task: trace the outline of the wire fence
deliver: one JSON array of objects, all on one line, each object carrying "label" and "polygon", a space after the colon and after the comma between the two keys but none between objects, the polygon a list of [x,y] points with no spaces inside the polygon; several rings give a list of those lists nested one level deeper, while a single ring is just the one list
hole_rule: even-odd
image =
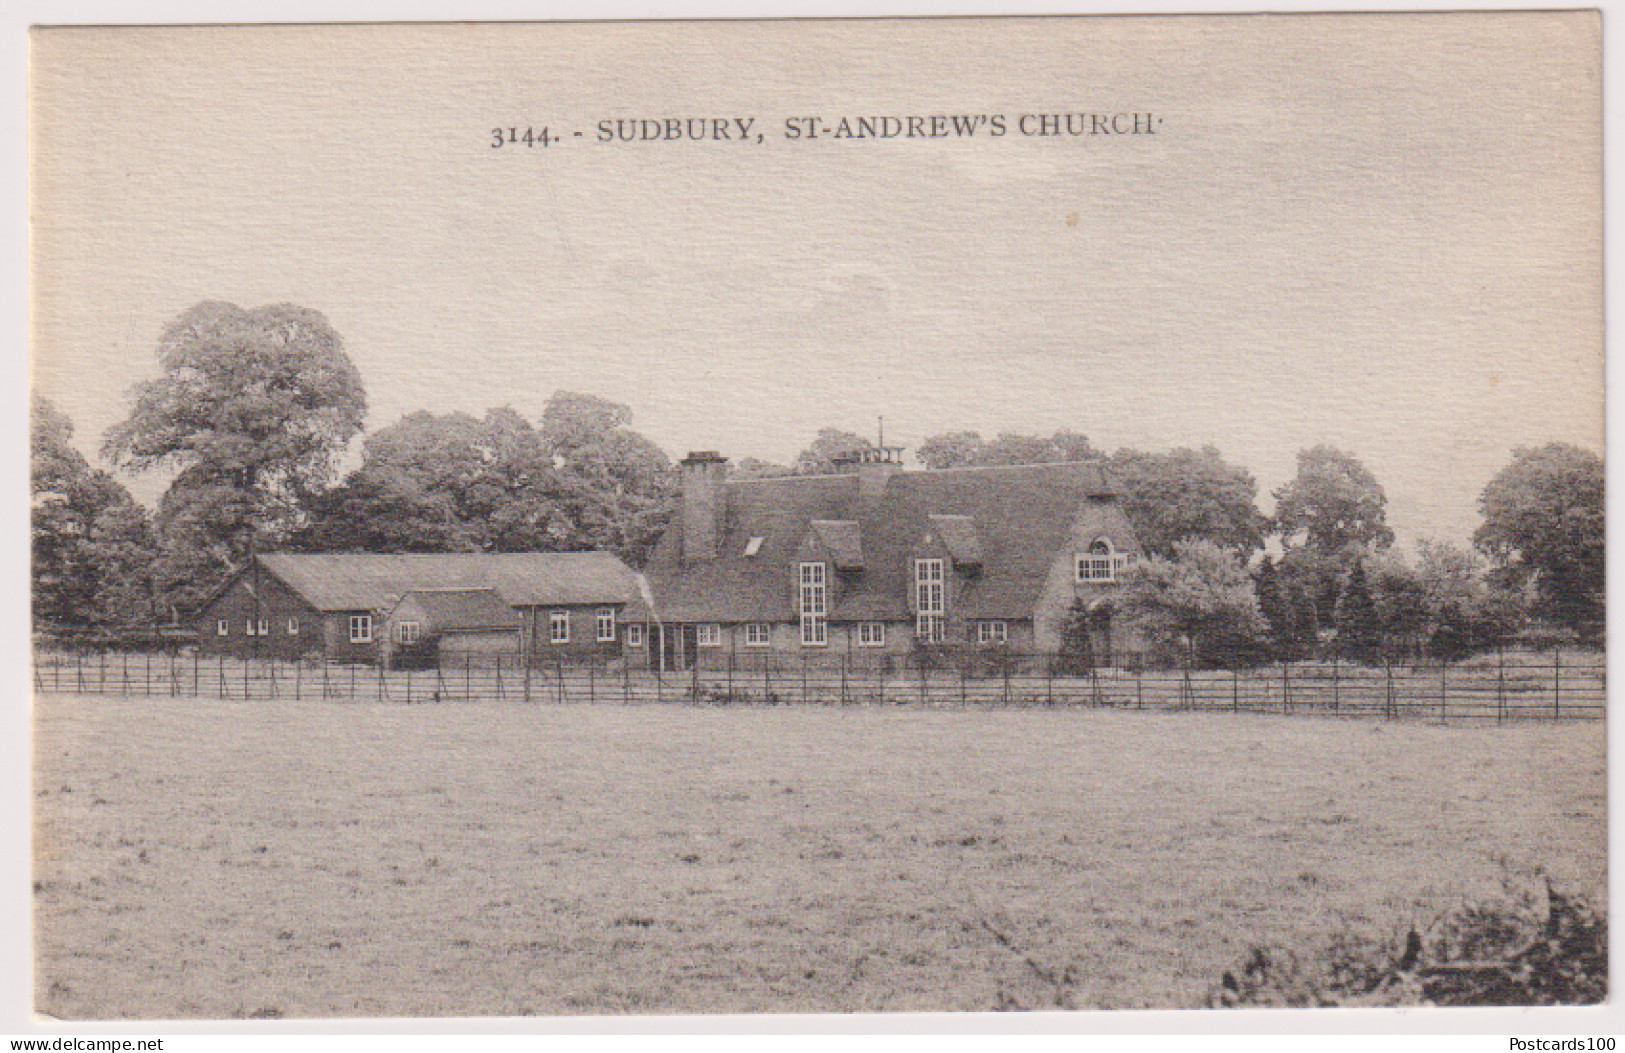
[{"label": "wire fence", "polygon": [[621,662],[537,665],[517,655],[446,658],[426,669],[398,669],[317,660],[281,661],[180,654],[113,652],[36,655],[33,686],[40,692],[185,697],[248,701],[311,700],[389,704],[659,705],[756,706],[1096,707],[1142,710],[1268,713],[1453,723],[1601,720],[1606,708],[1605,666],[1600,652],[1500,653],[1453,664],[1364,666],[1337,660],[1288,663],[1243,670],[1098,669],[1066,676],[1051,656],[1019,656],[994,668],[948,667],[929,660],[870,663],[797,661],[779,656],[724,656],[679,672],[640,670]]}]

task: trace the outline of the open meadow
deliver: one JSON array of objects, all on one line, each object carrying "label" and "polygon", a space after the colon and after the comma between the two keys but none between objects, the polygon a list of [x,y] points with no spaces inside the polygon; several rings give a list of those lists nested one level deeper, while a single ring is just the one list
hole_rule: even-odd
[{"label": "open meadow", "polygon": [[59,1018],[119,1018],[955,1010],[1194,1006],[1252,944],[1316,945],[1340,927],[1385,936],[1542,867],[1556,882],[1606,903],[1604,724],[1435,726],[1241,714],[1070,709],[425,705],[50,694],[35,697],[34,777],[36,1009]]}]

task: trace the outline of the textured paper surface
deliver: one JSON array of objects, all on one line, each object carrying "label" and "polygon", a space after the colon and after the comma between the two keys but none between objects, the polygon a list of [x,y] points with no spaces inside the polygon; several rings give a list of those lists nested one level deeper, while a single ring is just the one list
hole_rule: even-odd
[{"label": "textured paper surface", "polygon": [[[694,448],[788,463],[823,425],[870,433],[883,415],[887,440],[911,447],[941,431],[1085,432],[1100,450],[1213,445],[1258,477],[1261,501],[1291,477],[1298,449],[1327,442],[1355,452],[1384,485],[1399,542],[1470,539],[1481,489],[1517,447],[1558,441],[1603,448],[1603,349],[1600,17],[1594,12],[810,22],[38,29],[31,36],[32,385],[70,415],[94,464],[102,432],[126,413],[128,388],[153,374],[163,325],[199,300],[302,304],[327,315],[365,379],[371,431],[419,409],[476,413],[506,403],[533,417],[556,389],[592,392],[632,407],[635,427],[676,457]],[[153,505],[166,478],[128,480]],[[547,128],[545,148],[519,138]]]}]

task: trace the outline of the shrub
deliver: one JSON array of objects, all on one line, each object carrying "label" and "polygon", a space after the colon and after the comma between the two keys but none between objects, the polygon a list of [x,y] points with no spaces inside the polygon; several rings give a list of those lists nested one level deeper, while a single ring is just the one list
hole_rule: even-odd
[{"label": "shrub", "polygon": [[1560,893],[1546,880],[1544,892],[1509,889],[1506,901],[1490,904],[1467,904],[1440,917],[1422,933],[1413,926],[1402,940],[1375,941],[1349,932],[1334,935],[1325,947],[1304,958],[1288,949],[1257,947],[1208,994],[1208,1007],[1532,1006],[1596,1004],[1607,996],[1607,922],[1582,896]]}]

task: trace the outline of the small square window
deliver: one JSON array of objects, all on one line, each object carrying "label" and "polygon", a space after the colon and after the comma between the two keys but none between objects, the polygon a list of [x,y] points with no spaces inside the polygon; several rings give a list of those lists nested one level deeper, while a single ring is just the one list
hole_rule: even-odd
[{"label": "small square window", "polygon": [[403,621],[397,624],[397,643],[404,645],[412,645],[419,641],[421,634],[420,622],[415,621]]},{"label": "small square window", "polygon": [[722,642],[721,628],[719,624],[712,623],[697,625],[696,640],[698,646],[707,647],[720,647]]},{"label": "small square window", "polygon": [[982,644],[1002,644],[1007,642],[1007,623],[1003,621],[982,621],[977,623],[977,641]]},{"label": "small square window", "polygon": [[217,636],[229,636],[229,631],[228,622],[222,618],[217,621]]},{"label": "small square window", "polygon": [[860,622],[857,627],[858,645],[866,647],[879,647],[885,645],[885,624],[881,622]]},{"label": "small square window", "polygon": [[349,642],[354,644],[372,643],[373,635],[372,615],[362,615],[351,615],[349,619]]},{"label": "small square window", "polygon": [[625,641],[627,646],[636,648],[644,646],[644,626],[640,624],[628,624],[625,628]]},{"label": "small square window", "polygon": [[771,639],[771,626],[766,623],[748,623],[745,628],[745,642],[747,647],[766,647],[770,645]]},{"label": "small square window", "polygon": [[298,617],[291,617],[287,619],[287,634],[291,636],[300,634],[300,625]]}]

